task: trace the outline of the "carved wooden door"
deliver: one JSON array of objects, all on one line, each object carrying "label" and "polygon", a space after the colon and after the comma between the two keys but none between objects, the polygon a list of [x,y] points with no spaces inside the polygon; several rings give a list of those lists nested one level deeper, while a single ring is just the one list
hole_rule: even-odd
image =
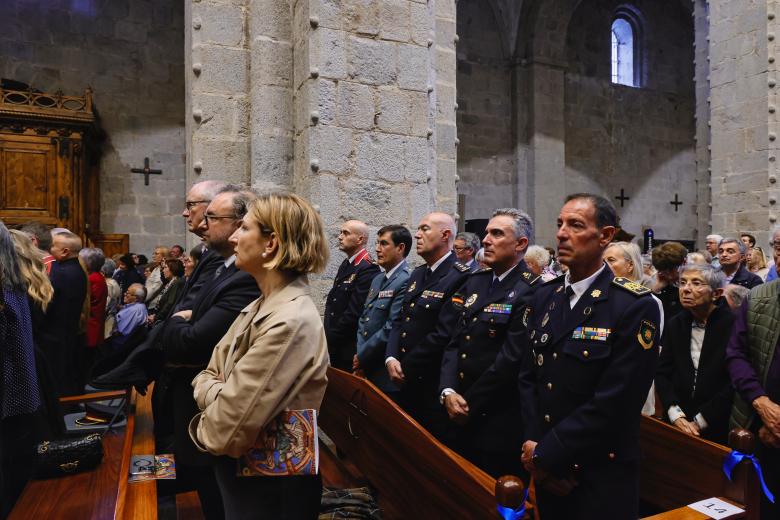
[{"label": "carved wooden door", "polygon": [[72,145],[69,139],[65,146],[62,140],[48,136],[4,134],[0,136],[0,218],[8,225],[22,224],[31,221],[37,221],[55,227],[64,227],[80,234],[83,230],[83,219],[79,218],[79,196],[74,190],[75,182],[70,149]]}]

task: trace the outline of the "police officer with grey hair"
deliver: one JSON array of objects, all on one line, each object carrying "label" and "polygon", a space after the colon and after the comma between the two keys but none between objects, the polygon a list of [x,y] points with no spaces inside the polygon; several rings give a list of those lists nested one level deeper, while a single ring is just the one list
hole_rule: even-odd
[{"label": "police officer with grey hair", "polygon": [[463,286],[451,297],[451,305],[457,315],[457,324],[443,355],[440,379],[440,399],[448,414],[454,430],[454,449],[495,478],[508,474],[521,475],[520,451],[521,445],[518,440],[524,430],[517,411],[520,407],[516,386],[520,357],[516,352],[503,348],[509,335],[524,334],[524,328],[521,318],[527,303],[541,278],[530,270],[523,259],[533,232],[533,223],[526,213],[513,208],[503,208],[495,211],[487,226],[483,243],[485,254],[484,262],[489,266],[470,275]]},{"label": "police officer with grey hair", "polygon": [[639,492],[639,431],[641,411],[653,379],[658,359],[659,307],[647,288],[626,278],[616,277],[602,261],[603,252],[613,239],[618,222],[616,210],[609,200],[597,195],[582,193],[568,196],[557,220],[558,258],[568,269],[568,273],[538,288],[521,318],[526,325],[522,363],[518,380],[521,397],[521,411],[526,432],[522,458],[524,466],[535,478],[540,515],[545,518],[635,520],[638,516]]},{"label": "police officer with grey hair", "polygon": [[471,272],[475,271],[479,268],[479,264],[475,260],[475,256],[480,247],[480,241],[476,234],[467,232],[461,232],[456,235],[453,247],[455,255],[460,262],[468,266]]}]

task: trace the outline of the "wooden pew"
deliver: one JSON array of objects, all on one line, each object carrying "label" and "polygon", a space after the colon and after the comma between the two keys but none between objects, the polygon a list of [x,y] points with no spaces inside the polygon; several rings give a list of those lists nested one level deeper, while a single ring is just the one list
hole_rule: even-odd
[{"label": "wooden pew", "polygon": [[[9,520],[26,520],[32,518],[70,518],[102,520],[107,518],[135,520],[151,520],[157,518],[157,504],[156,485],[154,481],[131,484],[127,482],[131,455],[154,453],[154,440],[152,435],[151,400],[151,390],[143,397],[132,389],[127,412],[127,426],[110,431],[103,439],[104,457],[100,465],[92,470],[64,477],[42,480],[33,480],[28,483],[9,516]],[[71,404],[112,399],[127,396],[126,391],[114,391],[67,397],[60,399],[63,404]]]},{"label": "wooden pew", "polygon": [[329,383],[318,421],[320,427],[346,457],[347,461],[353,463],[367,480],[379,493],[379,502],[389,520],[399,518],[499,518],[496,508],[495,479],[440,443],[370,382],[334,368],[328,368]]},{"label": "wooden pew", "polygon": [[[745,460],[735,469],[732,482],[727,479],[722,468],[724,460],[731,452],[730,448],[685,434],[679,430],[655,418],[643,416],[640,434],[642,457],[640,468],[640,494],[643,501],[664,512],[648,518],[656,520],[684,520],[705,519],[709,517],[684,506],[698,501],[717,496],[747,511],[741,518],[759,520],[760,485],[752,465]],[[736,436],[734,431],[729,439],[734,448],[745,453],[752,453],[754,439]]]}]

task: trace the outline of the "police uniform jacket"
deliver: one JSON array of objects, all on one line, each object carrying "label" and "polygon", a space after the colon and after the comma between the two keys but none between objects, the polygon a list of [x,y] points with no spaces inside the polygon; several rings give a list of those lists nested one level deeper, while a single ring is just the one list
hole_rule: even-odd
[{"label": "police uniform jacket", "polygon": [[[574,471],[584,472],[593,467],[638,460],[640,413],[653,379],[658,360],[658,337],[660,312],[648,289],[624,278],[616,278],[606,266],[570,310],[563,275],[539,287],[525,312],[529,348],[519,375],[523,417],[526,424],[526,438],[538,441],[535,453],[535,464],[557,476],[569,476]],[[610,482],[605,478],[599,485],[621,487],[621,482]]]},{"label": "police uniform jacket", "polygon": [[400,312],[391,332],[386,351],[386,358],[391,356],[400,361],[407,385],[431,385],[434,396],[438,385],[443,349],[449,341],[450,335],[457,318],[456,312],[441,312],[446,304],[450,304],[452,296],[463,283],[469,273],[468,267],[457,261],[454,254],[450,254],[436,269],[426,277],[427,265],[418,266],[410,276]]},{"label": "police uniform jacket", "polygon": [[410,272],[408,265],[404,259],[388,279],[385,273],[378,274],[373,280],[358,324],[357,339],[357,355],[361,369],[365,372],[367,378],[383,391],[390,392],[399,390],[391,382],[385,366],[385,353],[389,336],[394,322],[401,310]]},{"label": "police uniform jacket", "polygon": [[502,348],[510,335],[524,335],[525,329],[522,320],[523,312],[540,278],[528,269],[522,260],[491,290],[495,272],[488,268],[470,275],[462,288],[452,297],[453,306],[458,314],[457,326],[450,342],[445,349],[442,362],[440,389],[451,388],[463,396],[469,405],[469,423],[461,433],[469,438],[469,442],[485,451],[519,451],[521,443],[517,440],[522,434],[522,425],[518,411],[519,403],[515,384],[519,367],[519,355]]},{"label": "police uniform jacket", "polygon": [[353,356],[356,352],[356,337],[359,317],[373,278],[381,271],[370,259],[364,249],[358,255],[352,263],[347,259],[340,265],[332,288],[328,294],[325,307],[324,318],[324,324],[331,361],[334,367],[351,370]]}]

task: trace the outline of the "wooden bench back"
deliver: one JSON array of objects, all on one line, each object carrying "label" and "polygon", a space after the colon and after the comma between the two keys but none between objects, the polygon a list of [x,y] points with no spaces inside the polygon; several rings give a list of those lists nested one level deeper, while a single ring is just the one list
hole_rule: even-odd
[{"label": "wooden bench back", "polygon": [[318,421],[321,428],[360,470],[385,499],[393,502],[403,514],[402,518],[498,518],[494,491],[495,480],[472,464],[440,443],[372,384],[366,380],[330,367],[328,373],[329,383]]},{"label": "wooden bench back", "polygon": [[643,416],[640,434],[642,458],[640,466],[640,494],[642,499],[664,511],[682,507],[694,502],[712,497],[722,497],[741,505],[747,512],[745,518],[759,520],[760,487],[755,472],[748,463],[743,462],[735,469],[733,482],[728,480],[722,468],[724,460],[731,452],[730,448],[685,434],[679,430],[655,418]]}]

